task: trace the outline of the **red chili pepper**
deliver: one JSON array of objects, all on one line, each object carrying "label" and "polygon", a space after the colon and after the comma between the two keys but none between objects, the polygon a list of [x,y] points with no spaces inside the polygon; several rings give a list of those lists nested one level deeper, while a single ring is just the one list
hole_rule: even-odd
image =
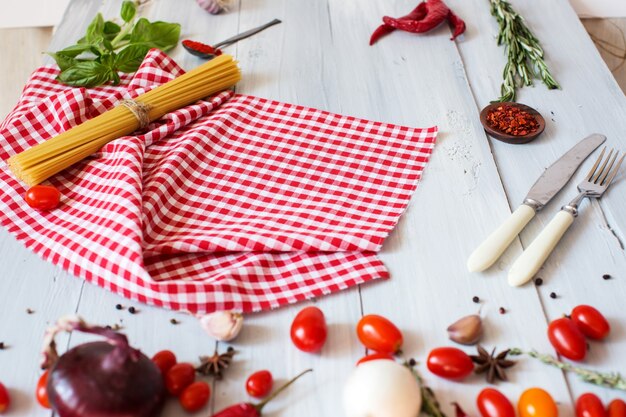
[{"label": "red chili pepper", "polygon": [[[405,16],[398,18],[401,20],[419,20],[423,19],[426,15],[426,2],[421,2],[415,9]],[[393,26],[390,26],[386,24],[382,24],[375,30],[370,39],[370,45],[373,45],[377,40],[386,35],[396,30]]]},{"label": "red chili pepper", "polygon": [[[415,14],[413,16],[409,15],[399,18],[394,18],[387,16],[382,17],[384,24],[375,31],[370,41],[370,45],[383,35],[391,32],[391,28],[398,29],[414,33],[425,33],[435,28],[441,24],[446,20],[450,23],[453,29],[452,41],[466,30],[464,21],[451,11],[442,0],[427,0],[421,4],[414,10]],[[418,8],[422,13],[418,15]]]},{"label": "red chili pepper", "polygon": [[213,417],[260,417],[263,407],[274,398],[299,378],[305,374],[312,371],[312,368],[304,371],[289,381],[264,400],[258,404],[246,403],[241,403],[228,407],[213,415]]}]

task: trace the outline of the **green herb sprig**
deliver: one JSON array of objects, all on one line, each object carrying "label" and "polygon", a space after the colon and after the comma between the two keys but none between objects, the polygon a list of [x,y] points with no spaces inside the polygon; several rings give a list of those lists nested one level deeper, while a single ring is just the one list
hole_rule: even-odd
[{"label": "green herb sprig", "polygon": [[403,363],[411,372],[417,381],[420,388],[422,399],[421,413],[422,413],[430,417],[446,417],[446,416],[441,409],[440,405],[432,389],[426,385],[418,371],[414,368],[417,364],[414,359],[411,359]]},{"label": "green herb sprig", "polygon": [[170,23],[158,21],[150,22],[144,18],[137,19],[137,8],[138,2],[124,1],[122,5],[120,14],[123,22],[121,26],[113,21],[105,21],[101,13],[98,13],[88,27],[85,36],[72,45],[62,50],[48,54],[54,58],[61,71],[56,80],[64,84],[77,87],[93,87],[108,83],[119,84],[120,80],[119,72],[132,73],[137,70],[150,48],[156,48],[166,51],[174,47],[178,42],[180,34],[180,25],[176,23]]},{"label": "green herb sprig", "polygon": [[533,77],[539,77],[549,89],[561,88],[550,72],[543,58],[544,52],[538,40],[526,25],[524,19],[514,10],[509,2],[505,0],[490,0],[491,12],[499,24],[498,45],[504,45],[507,55],[507,61],[503,73],[503,83],[501,87],[501,97],[496,101],[515,101],[517,87],[531,86]]},{"label": "green herb sprig", "polygon": [[539,360],[544,363],[558,368],[562,370],[574,373],[580,377],[585,382],[600,386],[619,390],[626,391],[626,380],[618,373],[607,373],[595,371],[575,366],[569,363],[559,361],[551,355],[543,354],[533,351],[525,352],[519,349],[515,348],[510,350],[509,355],[520,355],[525,354],[531,357]]}]

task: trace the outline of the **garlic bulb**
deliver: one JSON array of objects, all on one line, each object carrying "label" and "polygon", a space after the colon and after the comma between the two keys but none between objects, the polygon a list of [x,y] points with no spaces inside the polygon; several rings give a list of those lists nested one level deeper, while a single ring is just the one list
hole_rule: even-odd
[{"label": "garlic bulb", "polygon": [[207,334],[213,337],[219,341],[230,341],[236,338],[242,329],[243,323],[243,317],[240,313],[229,311],[219,311],[199,317],[200,324]]},{"label": "garlic bulb", "polygon": [[447,328],[448,333],[451,340],[457,343],[465,345],[472,345],[477,343],[481,338],[483,330],[481,317],[478,315],[469,315],[458,320]]},{"label": "garlic bulb", "polygon": [[218,14],[223,11],[227,11],[229,2],[231,1],[227,0],[196,0],[199,6],[206,10],[208,12],[212,14]]}]

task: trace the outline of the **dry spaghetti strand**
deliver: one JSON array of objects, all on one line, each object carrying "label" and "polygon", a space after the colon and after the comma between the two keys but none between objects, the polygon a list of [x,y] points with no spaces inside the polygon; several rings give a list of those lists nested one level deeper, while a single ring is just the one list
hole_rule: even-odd
[{"label": "dry spaghetti strand", "polygon": [[[45,141],[9,158],[7,162],[14,175],[31,187],[96,152],[110,141],[131,133],[139,128],[140,121],[145,115],[149,121],[153,121],[172,111],[193,103],[201,99],[234,86],[242,77],[236,62],[232,56],[224,54],[136,98],[137,106],[130,110],[127,105],[120,105],[71,129]],[[139,108],[143,113],[136,114]],[[146,124],[144,119],[141,124]]]}]

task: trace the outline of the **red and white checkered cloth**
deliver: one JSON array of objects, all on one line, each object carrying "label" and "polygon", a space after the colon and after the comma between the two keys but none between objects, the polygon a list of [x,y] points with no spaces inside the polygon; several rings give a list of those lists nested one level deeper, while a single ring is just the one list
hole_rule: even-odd
[{"label": "red and white checkered cloth", "polygon": [[56,82],[57,67],[42,67],[32,75],[17,106],[0,127],[0,223],[36,254],[77,276],[134,300],[194,313],[231,309],[247,312],[273,308],[339,290],[377,278],[387,278],[388,272],[376,254],[409,202],[434,145],[437,128],[417,129],[343,116],[310,108],[226,92],[166,115],[139,134],[114,140],[98,153],[48,180],[62,192],[62,206],[50,212],[38,212],[24,203],[25,186],[12,176],[5,162],[8,157],[64,131],[115,106],[119,100],[134,97],[179,75],[184,71],[162,52],[151,51],[134,77],[125,77],[121,86],[106,86],[88,90],[63,86]]}]

